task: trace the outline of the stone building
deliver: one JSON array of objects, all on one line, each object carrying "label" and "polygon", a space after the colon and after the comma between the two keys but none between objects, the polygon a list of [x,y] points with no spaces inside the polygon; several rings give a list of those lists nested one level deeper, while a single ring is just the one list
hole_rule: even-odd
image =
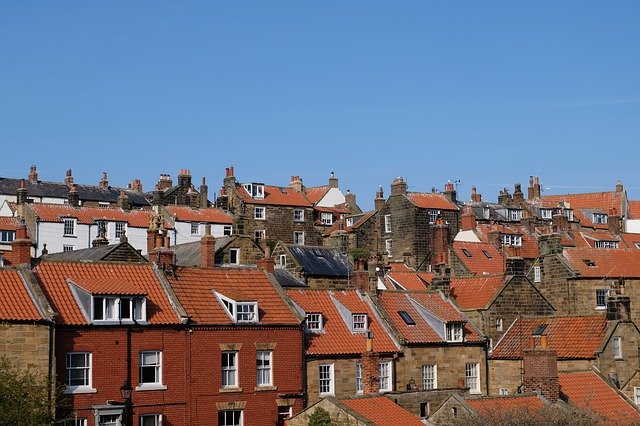
[{"label": "stone building", "polygon": [[205,177],[202,178],[202,183],[197,191],[192,181],[192,177],[189,169],[181,169],[178,174],[178,182],[175,186],[169,174],[161,174],[154,191],[145,194],[150,203],[155,206],[163,206],[173,205],[188,206],[194,208],[209,208],[211,204],[208,199],[208,188]]}]

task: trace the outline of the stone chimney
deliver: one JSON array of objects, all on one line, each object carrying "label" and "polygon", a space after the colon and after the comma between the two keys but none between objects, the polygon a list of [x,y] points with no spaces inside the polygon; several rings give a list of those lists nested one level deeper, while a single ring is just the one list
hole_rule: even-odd
[{"label": "stone chimney", "polygon": [[449,226],[443,218],[439,217],[433,225],[431,225],[433,230],[433,240],[434,266],[437,268],[448,264],[448,253],[449,231]]},{"label": "stone chimney", "polygon": [[208,186],[207,186],[205,177],[202,177],[202,182],[200,186],[199,193],[200,191],[200,207],[203,208],[207,208],[208,206]]},{"label": "stone chimney", "polygon": [[33,242],[28,235],[26,224],[22,220],[16,229],[16,237],[11,243],[12,250],[10,255],[12,264],[15,265],[25,264],[29,265],[31,262],[31,249]]},{"label": "stone chimney", "polygon": [[618,180],[616,186],[616,192],[618,193],[622,193],[624,188],[623,189],[623,185],[621,181],[622,180]]},{"label": "stone chimney", "polygon": [[163,235],[163,231],[159,231],[156,235],[156,245],[152,252],[149,255],[149,259],[153,259],[155,256],[155,263],[161,268],[166,271],[168,270],[172,270],[175,264],[175,251],[170,248],[170,237],[167,235]]},{"label": "stone chimney", "polygon": [[525,260],[521,257],[509,257],[505,260],[506,268],[506,275],[519,276],[525,276]]},{"label": "stone chimney", "polygon": [[158,190],[162,190],[173,187],[173,183],[171,178],[169,174],[161,174],[158,181],[156,185],[156,189]]},{"label": "stone chimney", "polygon": [[77,185],[72,183],[70,187],[70,189],[68,193],[68,204],[74,207],[79,207],[80,205],[80,201],[76,186]]},{"label": "stone chimney", "polygon": [[356,195],[354,194],[349,190],[348,189],[345,195],[345,203],[346,203],[351,207],[356,205]]},{"label": "stone chimney", "polygon": [[471,193],[471,201],[474,202],[479,203],[482,201],[482,197],[481,194],[477,193],[476,188],[475,186],[472,186]]},{"label": "stone chimney", "polygon": [[630,308],[631,304],[630,297],[625,294],[625,284],[622,279],[618,279],[615,285],[608,291],[607,306],[607,319],[611,321],[631,321],[631,310]]},{"label": "stone chimney", "polygon": [[450,276],[451,270],[449,266],[445,266],[440,268],[434,276],[430,284],[430,289],[435,290],[439,290],[447,297],[449,297],[451,293],[450,280]]},{"label": "stone chimney", "polygon": [[455,204],[457,201],[457,193],[455,189],[455,185],[453,182],[449,181],[445,184],[445,188],[443,193],[451,202]]},{"label": "stone chimney", "polygon": [[235,167],[232,166],[225,168],[225,177],[223,181],[223,186],[227,187],[228,186],[234,186],[236,182],[236,180],[234,174],[234,168]]},{"label": "stone chimney", "polygon": [[543,256],[557,254],[561,254],[563,251],[563,247],[561,243],[561,236],[554,233],[540,236],[538,240],[540,256]]},{"label": "stone chimney", "polygon": [[268,273],[273,274],[275,270],[275,262],[271,255],[271,250],[265,239],[261,239],[260,243],[260,247],[264,250],[264,257],[256,261],[256,264],[258,268],[263,270]]},{"label": "stone chimney", "polygon": [[513,201],[512,199],[513,205],[519,206],[522,206],[524,201],[524,195],[521,188],[521,184],[517,182],[514,186]]},{"label": "stone chimney", "polygon": [[385,202],[383,190],[382,186],[380,186],[378,191],[376,192],[376,196],[374,200],[374,205],[375,211],[378,211],[384,206]]},{"label": "stone chimney", "polygon": [[17,191],[17,204],[21,206],[23,206],[27,201],[27,193],[26,184],[24,180],[21,180],[20,185]]},{"label": "stone chimney", "polygon": [[302,179],[298,176],[291,176],[290,185],[289,183],[290,188],[294,190],[300,194],[303,190],[303,186]]},{"label": "stone chimney", "polygon": [[192,187],[190,170],[188,169],[182,169],[179,171],[178,178],[178,186],[182,188],[188,189],[188,188]]},{"label": "stone chimney", "polygon": [[338,188],[338,179],[339,178],[335,177],[335,173],[332,171],[331,171],[329,179],[329,183],[328,183],[330,188]]},{"label": "stone chimney", "polygon": [[503,190],[499,192],[498,201],[499,204],[510,205],[512,201],[512,198],[507,188],[503,188]]},{"label": "stone chimney", "polygon": [[129,183],[128,188],[130,190],[135,192],[142,193],[143,191],[143,189],[142,184],[140,179],[135,179]]},{"label": "stone chimney", "polygon": [[72,171],[71,168],[69,168],[66,173],[66,175],[64,181],[65,184],[70,187],[73,185],[74,181],[74,179],[72,175]]},{"label": "stone chimney", "polygon": [[464,206],[462,214],[460,220],[461,231],[475,230],[477,224],[475,215],[471,206],[467,205],[468,206]]},{"label": "stone chimney", "polygon": [[38,182],[38,175],[37,170],[35,165],[31,165],[30,167],[30,171],[28,177],[29,182],[34,184]]},{"label": "stone chimney", "polygon": [[541,187],[538,176],[535,176],[534,179],[534,196],[537,200],[538,199],[541,197]]},{"label": "stone chimney", "polygon": [[380,369],[379,364],[380,358],[378,354],[373,351],[373,333],[367,335],[366,346],[366,352],[362,353],[362,368],[363,394],[366,395],[377,394],[379,391],[379,371]]},{"label": "stone chimney", "polygon": [[403,178],[401,177],[396,177],[391,184],[391,196],[398,195],[406,195],[407,193],[407,184]]},{"label": "stone chimney", "polygon": [[108,189],[109,187],[109,182],[107,176],[107,172],[104,172],[103,171],[101,180],[99,182],[99,187],[103,189]]},{"label": "stone chimney", "polygon": [[195,190],[194,186],[192,185],[191,185],[188,190],[186,194],[186,204],[187,204],[194,209],[199,207],[201,200],[200,196]]},{"label": "stone chimney", "polygon": [[527,199],[530,200],[534,199],[535,195],[534,185],[534,181],[533,176],[530,176],[529,180],[529,184],[528,189]]},{"label": "stone chimney", "polygon": [[536,345],[535,337],[531,337],[531,348],[523,350],[523,367],[524,371],[523,388],[523,392],[538,392],[552,404],[558,401],[559,395],[559,382],[557,370],[557,353],[547,347],[547,336],[543,335],[539,337],[539,341]]},{"label": "stone chimney", "polygon": [[99,222],[98,225],[98,232],[96,237],[92,242],[92,247],[104,246],[109,244],[109,241],[106,237],[106,224],[103,222]]},{"label": "stone chimney", "polygon": [[124,190],[121,190],[118,199],[118,205],[121,209],[126,211],[130,210],[130,205],[128,196]]},{"label": "stone chimney", "polygon": [[[149,227],[147,230],[147,252],[149,255],[150,260],[151,258],[151,254],[157,247],[161,245],[161,236],[160,232],[163,227],[163,221],[162,216],[157,214],[153,214],[150,218]],[[157,237],[160,236],[160,239]]]},{"label": "stone chimney", "polygon": [[622,221],[621,217],[615,208],[612,208],[609,212],[607,219],[608,228],[612,233],[617,235],[622,232]]},{"label": "stone chimney", "polygon": [[565,214],[559,213],[558,214],[554,214],[552,217],[552,222],[554,231],[559,232],[569,231],[570,227],[569,220]]},{"label": "stone chimney", "polygon": [[211,234],[211,225],[206,223],[205,228],[205,234],[201,237],[200,250],[201,257],[200,268],[213,268],[215,265],[215,238]]}]

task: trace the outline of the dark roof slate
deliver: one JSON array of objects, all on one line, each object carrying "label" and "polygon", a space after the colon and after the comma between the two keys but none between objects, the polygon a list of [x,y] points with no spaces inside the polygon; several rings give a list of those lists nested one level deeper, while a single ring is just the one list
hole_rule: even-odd
[{"label": "dark roof slate", "polygon": [[348,257],[336,249],[325,247],[318,247],[289,245],[288,249],[291,254],[296,260],[307,276],[320,276],[347,277],[353,274],[353,269],[349,261]]}]

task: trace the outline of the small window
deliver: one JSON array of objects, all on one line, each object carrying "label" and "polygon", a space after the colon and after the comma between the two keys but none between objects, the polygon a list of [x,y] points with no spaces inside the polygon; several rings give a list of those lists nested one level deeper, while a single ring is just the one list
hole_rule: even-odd
[{"label": "small window", "polygon": [[254,218],[258,220],[265,220],[266,218],[266,208],[264,207],[255,207],[254,210]]},{"label": "small window", "polygon": [[356,363],[356,394],[362,394],[364,390],[363,381],[363,368],[362,363]]},{"label": "small window", "polygon": [[254,241],[256,245],[260,245],[262,241],[266,239],[266,231],[264,230],[255,230],[254,233]]},{"label": "small window", "polygon": [[424,401],[419,403],[420,413],[420,419],[423,420],[430,416],[430,402],[426,401]]},{"label": "small window", "polygon": [[438,210],[430,210],[428,211],[429,219],[429,223],[431,224],[435,223],[440,215],[440,211]]},{"label": "small window", "polygon": [[502,236],[502,242],[504,246],[513,246],[518,247],[522,246],[522,240],[520,235],[508,234]]},{"label": "small window", "polygon": [[467,249],[466,248],[462,248],[462,251],[467,258],[471,258],[473,257],[471,252]]},{"label": "small window", "polygon": [[234,388],[238,387],[238,362],[237,364],[238,356],[238,351],[223,351],[221,359],[222,383],[222,388]]},{"label": "small window", "polygon": [[77,352],[73,353],[67,353],[67,388],[65,393],[78,393],[92,390],[92,354],[88,352]]},{"label": "small window", "polygon": [[353,226],[354,222],[354,218],[350,217],[351,218],[346,218],[346,226],[349,227]]},{"label": "small window", "polygon": [[552,219],[553,214],[553,210],[551,209],[541,209],[540,212],[541,218],[544,219]]},{"label": "small window", "polygon": [[541,282],[541,267],[539,266],[534,266],[533,270],[534,272],[534,282],[538,283]]},{"label": "small window", "polygon": [[257,380],[257,386],[271,386],[273,382],[272,377],[272,351],[268,350],[263,351],[257,351],[256,356]]},{"label": "small window", "polygon": [[236,321],[240,323],[244,323],[249,322],[253,323],[258,322],[258,309],[257,302],[238,302],[237,305],[236,317]]},{"label": "small window", "polygon": [[74,250],[74,246],[72,245],[65,245],[67,244],[63,245],[63,252],[69,252]]},{"label": "small window", "polygon": [[87,419],[85,418],[79,418],[75,418],[62,421],[62,426],[87,426]]},{"label": "small window", "polygon": [[386,241],[385,239],[385,248],[388,257],[392,257],[392,241],[391,239],[387,239]]},{"label": "small window", "polygon": [[162,426],[162,415],[160,414],[146,414],[140,416],[140,425],[143,426]]},{"label": "small window", "polygon": [[334,368],[333,364],[321,364],[318,366],[319,380],[319,392],[321,396],[334,394]]},{"label": "small window", "polygon": [[572,209],[565,209],[564,211],[564,215],[566,216],[569,221],[573,221],[574,218],[573,211]]},{"label": "small window", "polygon": [[63,219],[64,228],[63,233],[64,236],[73,236],[75,235],[75,231],[76,219],[68,218],[64,218],[66,219]]},{"label": "small window", "polygon": [[352,317],[353,328],[353,332],[363,332],[367,331],[368,323],[368,319],[366,314],[353,314]]},{"label": "small window", "polygon": [[634,387],[634,403],[638,406],[640,406],[640,387]]},{"label": "small window", "polygon": [[283,268],[286,268],[287,264],[287,256],[284,254],[280,255],[279,256],[279,266]]},{"label": "small window", "polygon": [[423,390],[428,390],[437,389],[437,365],[422,365],[422,386]]},{"label": "small window", "polygon": [[521,210],[509,209],[509,219],[512,221],[518,221],[522,219],[522,212]]},{"label": "small window", "polygon": [[398,311],[398,313],[406,324],[409,325],[413,325],[417,324],[415,322],[408,312],[404,311]]},{"label": "small window", "polygon": [[640,249],[640,242],[636,242],[635,245],[636,248],[639,249]]},{"label": "small window", "polygon": [[484,255],[487,259],[491,259],[494,257],[486,250],[482,250],[482,251]]},{"label": "small window", "polygon": [[116,239],[120,239],[126,231],[126,223],[124,222],[116,222],[115,225],[115,237]]},{"label": "small window", "polygon": [[303,222],[304,220],[304,210],[302,209],[294,209],[294,221],[297,222]]},{"label": "small window", "polygon": [[249,194],[252,197],[258,199],[263,199],[264,197],[264,186],[263,184],[253,183],[248,183],[250,184],[245,184],[243,185],[245,189]]},{"label": "small window", "polygon": [[543,334],[547,327],[547,324],[539,324],[534,330],[532,333],[532,336],[540,336]]},{"label": "small window", "polygon": [[324,225],[332,225],[333,223],[333,217],[332,213],[322,212],[321,215],[321,223]]},{"label": "small window", "polygon": [[622,337],[617,336],[613,338],[613,346],[614,358],[617,360],[623,359],[622,348]]},{"label": "small window", "polygon": [[466,377],[466,385],[470,390],[470,394],[478,394],[481,392],[480,387],[480,371],[478,363],[467,363],[465,367]]},{"label": "small window", "polygon": [[223,228],[223,235],[226,236],[232,235],[232,225],[224,225]]},{"label": "small window", "polygon": [[446,324],[446,338],[448,342],[463,342],[463,323],[455,323],[451,322]]},{"label": "small window", "polygon": [[499,391],[499,395],[501,396],[505,396],[509,395],[509,393],[507,388],[500,388]]},{"label": "small window", "polygon": [[243,410],[225,410],[218,412],[218,426],[243,426]]},{"label": "small window", "polygon": [[1,231],[0,232],[0,242],[7,243],[14,241],[15,237],[15,231],[3,230]]},{"label": "small window", "polygon": [[391,229],[391,215],[385,215],[384,218],[385,228],[385,232],[388,233],[392,232]]},{"label": "small window", "polygon": [[200,233],[200,223],[196,222],[192,222],[191,225],[191,235],[199,235]]},{"label": "small window", "polygon": [[497,318],[496,321],[496,330],[499,331],[503,331],[503,319],[501,318]]},{"label": "small window", "polygon": [[292,406],[288,405],[284,406],[278,406],[277,419],[277,423],[275,423],[279,426],[281,425],[284,426],[285,424],[285,420],[291,417],[292,417]]},{"label": "small window", "polygon": [[592,222],[595,224],[606,224],[607,222],[607,216],[606,214],[598,213],[593,213],[593,218]]},{"label": "small window", "polygon": [[487,220],[490,219],[490,208],[486,207],[483,207],[483,219]]},{"label": "small window", "polygon": [[593,261],[589,259],[582,259],[583,263],[588,266],[591,267],[595,267],[596,265],[597,264]]},{"label": "small window", "polygon": [[379,363],[379,392],[390,392],[393,390],[392,387],[393,380],[392,379],[392,361],[384,361]]},{"label": "small window", "polygon": [[146,387],[161,386],[162,384],[162,351],[145,351],[140,353],[140,376],[139,380],[140,388]]},{"label": "small window", "polygon": [[311,332],[318,332],[322,331],[323,325],[322,315],[319,313],[308,313],[306,320],[306,329]]},{"label": "small window", "polygon": [[296,245],[304,245],[305,241],[305,233],[301,231],[295,231],[293,236],[295,246]]},{"label": "small window", "polygon": [[240,264],[240,249],[238,248],[233,248],[229,249],[229,263],[232,264],[236,265]]},{"label": "small window", "polygon": [[594,242],[594,247],[597,248],[603,248],[616,249],[620,246],[619,245],[618,241],[613,241],[599,240]]},{"label": "small window", "polygon": [[607,290],[605,289],[597,289],[596,292],[596,309],[606,309],[607,305]]}]

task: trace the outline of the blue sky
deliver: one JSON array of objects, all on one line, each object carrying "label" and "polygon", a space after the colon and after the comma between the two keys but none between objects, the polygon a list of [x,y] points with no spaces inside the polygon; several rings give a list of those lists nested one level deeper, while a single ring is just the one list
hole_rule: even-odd
[{"label": "blue sky", "polygon": [[225,166],[234,165],[238,180],[287,185],[291,175],[300,175],[307,186],[325,184],[332,169],[338,175],[342,189],[356,192],[360,206],[369,210],[379,184],[388,195],[392,178],[403,175],[414,192],[442,189],[447,180],[459,180],[459,198],[467,199],[474,184],[485,200],[496,200],[499,189],[521,182],[526,187],[530,175],[539,175],[547,193],[610,191],[621,178],[631,198],[640,199],[640,24],[640,1],[532,1],[528,2],[430,1],[369,1],[85,2],[2,2],[0,11],[0,176],[26,177],[30,164],[37,164],[41,180],[62,180],[66,169],[72,167],[77,183],[97,183],[103,170],[108,172],[111,184],[121,186],[140,177],[146,190],[152,190],[161,172],[176,178],[179,169],[189,168],[197,183],[205,175],[212,192],[221,185]]}]

